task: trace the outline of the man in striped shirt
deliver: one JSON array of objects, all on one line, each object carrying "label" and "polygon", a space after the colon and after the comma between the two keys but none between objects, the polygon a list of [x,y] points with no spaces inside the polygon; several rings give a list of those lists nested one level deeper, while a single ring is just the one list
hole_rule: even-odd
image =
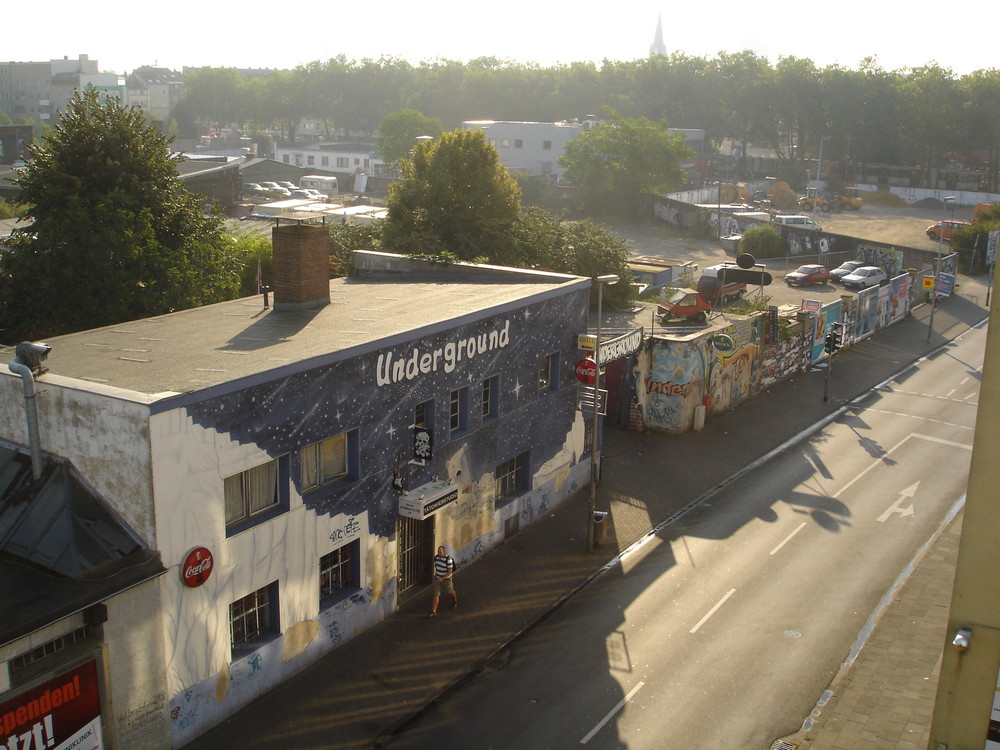
[{"label": "man in striped shirt", "polygon": [[433,596],[431,610],[427,617],[435,617],[442,592],[450,594],[452,598],[452,609],[458,606],[458,597],[454,587],[453,576],[455,569],[455,560],[447,554],[444,546],[439,546],[434,559],[434,573]]}]

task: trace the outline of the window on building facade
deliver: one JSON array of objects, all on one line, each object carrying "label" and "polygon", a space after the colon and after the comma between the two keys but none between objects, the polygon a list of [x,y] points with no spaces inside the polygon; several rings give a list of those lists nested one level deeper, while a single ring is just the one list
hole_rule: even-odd
[{"label": "window on building facade", "polygon": [[313,166],[315,162],[315,157],[312,155],[308,155],[307,158],[307,166]]},{"label": "window on building facade", "polygon": [[543,140],[543,145],[542,143],[543,150],[551,150],[552,148],[552,142],[549,140]]},{"label": "window on building facade", "polygon": [[321,159],[321,166],[329,166],[329,157],[327,156],[322,156]]},{"label": "window on building facade", "polygon": [[320,607],[324,608],[341,599],[349,591],[360,588],[360,542],[356,540],[321,557],[319,562],[320,584]]},{"label": "window on building facade", "polygon": [[350,165],[350,161],[348,157],[337,157],[336,162],[336,166],[339,168],[349,168]]},{"label": "window on building facade", "polygon": [[243,523],[258,515],[278,507],[280,502],[278,487],[279,465],[276,459],[224,479],[225,517],[227,526]]},{"label": "window on building facade", "polygon": [[350,454],[351,442],[357,438],[353,433],[343,433],[303,448],[301,455],[302,490],[306,491],[337,479],[347,478],[351,472],[351,459]]},{"label": "window on building facade", "polygon": [[16,655],[8,661],[8,667],[11,685],[18,686],[36,678],[43,672],[53,669],[58,662],[64,663],[78,653],[99,647],[101,642],[101,627],[85,625],[80,628],[48,641],[26,652]]},{"label": "window on building facade", "polygon": [[506,148],[510,147],[510,139],[506,138],[502,138],[504,139],[501,139],[501,147]]},{"label": "window on building facade", "polygon": [[521,139],[515,139],[514,142],[514,147],[519,149],[523,147],[523,140]]},{"label": "window on building facade", "polygon": [[449,418],[449,428],[453,433],[463,431],[468,428],[468,388],[465,387],[451,391],[450,397]]},{"label": "window on building facade", "polygon": [[554,353],[539,359],[538,386],[539,391],[554,389],[557,384],[557,369],[558,355]]},{"label": "window on building facade", "polygon": [[497,466],[495,473],[495,496],[496,502],[511,497],[527,488],[526,478],[527,470],[527,453],[523,453]]},{"label": "window on building facade", "polygon": [[481,396],[482,400],[482,417],[484,421],[496,418],[498,414],[499,388],[499,376],[495,375],[485,379],[482,382]]},{"label": "window on building facade", "polygon": [[277,598],[278,592],[278,582],[272,583],[230,604],[229,611],[230,617],[231,649],[234,656],[252,650],[269,640],[280,632],[278,619],[279,611]]},{"label": "window on building facade", "polygon": [[290,155],[284,153],[283,158],[283,162],[287,164],[290,163]]},{"label": "window on building facade", "polygon": [[414,418],[414,427],[421,427],[429,429],[433,429],[433,408],[434,402],[431,400],[419,404],[415,407]]}]

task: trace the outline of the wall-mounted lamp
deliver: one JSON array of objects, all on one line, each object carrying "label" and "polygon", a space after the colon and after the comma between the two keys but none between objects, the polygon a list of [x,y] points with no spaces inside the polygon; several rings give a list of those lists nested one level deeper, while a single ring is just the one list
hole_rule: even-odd
[{"label": "wall-mounted lamp", "polygon": [[970,628],[960,628],[957,633],[952,642],[955,647],[961,651],[967,650],[970,644],[972,632]]}]

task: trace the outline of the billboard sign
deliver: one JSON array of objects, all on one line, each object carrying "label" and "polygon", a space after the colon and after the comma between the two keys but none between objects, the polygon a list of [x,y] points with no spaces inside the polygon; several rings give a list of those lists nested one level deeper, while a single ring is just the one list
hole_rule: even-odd
[{"label": "billboard sign", "polygon": [[0,705],[0,742],[14,738],[18,750],[104,750],[97,665],[95,660],[91,660],[7,701]]}]

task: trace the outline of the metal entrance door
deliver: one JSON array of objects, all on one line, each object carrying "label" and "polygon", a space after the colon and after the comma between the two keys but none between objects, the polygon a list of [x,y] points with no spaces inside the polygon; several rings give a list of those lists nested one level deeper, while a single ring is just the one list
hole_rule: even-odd
[{"label": "metal entrance door", "polygon": [[431,566],[434,552],[432,548],[434,536],[434,523],[432,518],[423,521],[403,516],[398,516],[398,541],[399,569],[398,573],[399,583],[399,594],[401,598],[409,591],[420,585],[429,583],[431,579]]}]

